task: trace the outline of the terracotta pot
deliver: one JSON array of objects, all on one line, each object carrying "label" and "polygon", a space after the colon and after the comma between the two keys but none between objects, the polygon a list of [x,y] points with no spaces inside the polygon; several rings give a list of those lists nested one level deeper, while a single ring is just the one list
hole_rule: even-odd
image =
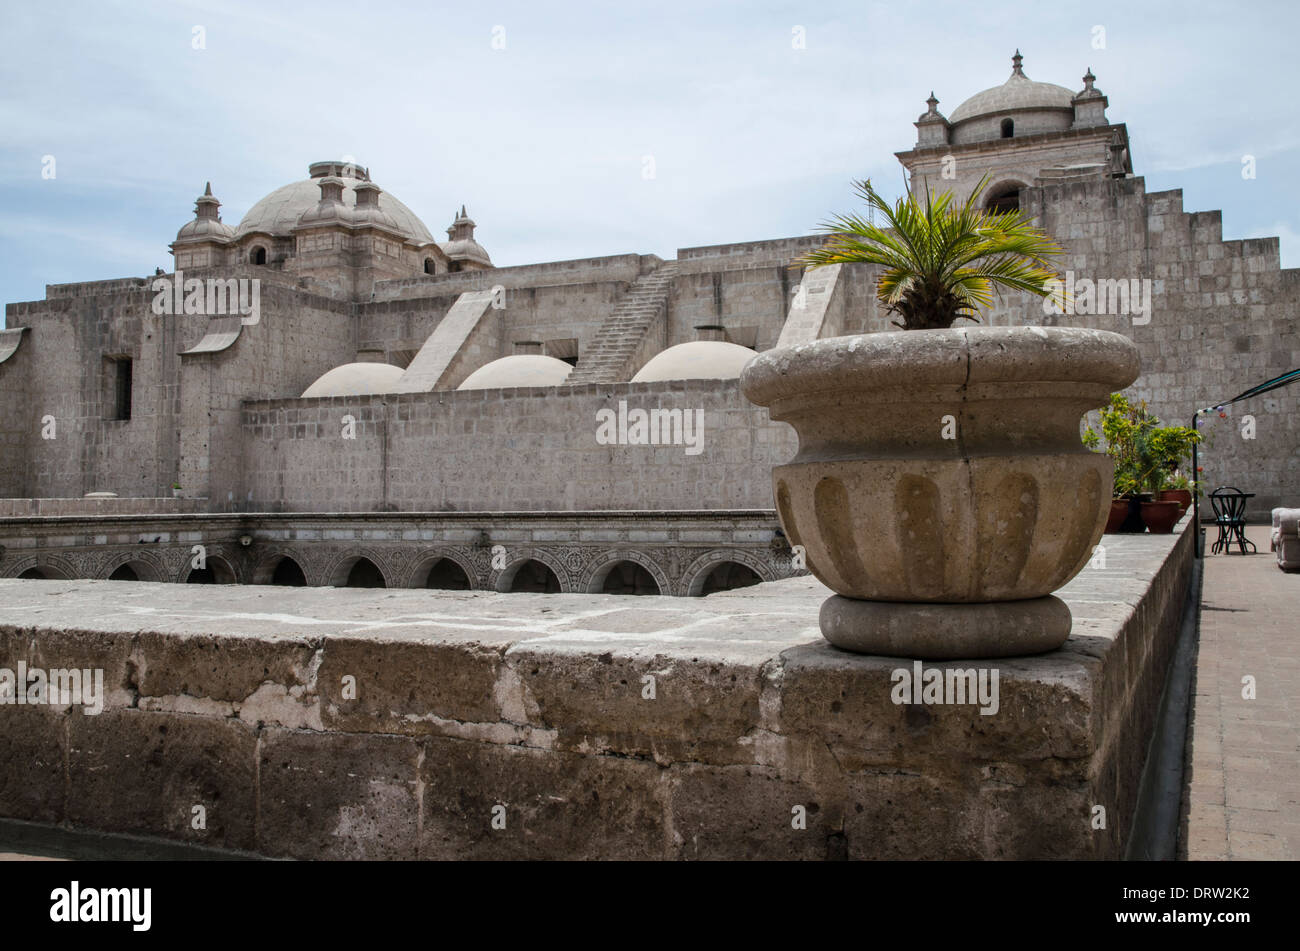
[{"label": "terracotta pot", "polygon": [[1177,501],[1180,505],[1180,517],[1192,504],[1192,495],[1190,489],[1166,489],[1159,492],[1158,501]]},{"label": "terracotta pot", "polygon": [[1104,530],[1105,535],[1118,533],[1120,527],[1128,516],[1129,512],[1129,499],[1112,499]]},{"label": "terracotta pot", "polygon": [[1118,529],[1118,533],[1127,534],[1141,534],[1146,532],[1146,525],[1142,518],[1141,503],[1148,501],[1153,501],[1151,494],[1144,493],[1139,495],[1128,497],[1127,502],[1129,507],[1127,516],[1121,523]]},{"label": "terracotta pot", "polygon": [[1141,503],[1142,517],[1147,527],[1152,534],[1170,534],[1181,516],[1183,509],[1176,499],[1166,501],[1145,501]]},{"label": "terracotta pot", "polygon": [[[841,596],[822,608],[822,632],[834,643],[852,650],[926,657],[1001,656],[1052,649],[1069,637],[1069,612],[1050,595],[1086,565],[1106,523],[1112,494],[1113,462],[1080,444],[1079,419],[1135,380],[1140,367],[1135,345],[1118,333],[1072,328],[977,328],[879,333],[823,340],[758,355],[744,370],[740,382],[745,396],[797,430],[800,450],[791,462],[773,471],[778,513],[790,542],[804,546],[810,571]],[[995,611],[964,612],[960,607],[1033,599],[1055,604],[1019,605],[1019,613],[1040,611],[1049,630],[1015,632]],[[917,603],[945,606],[918,622]]]}]

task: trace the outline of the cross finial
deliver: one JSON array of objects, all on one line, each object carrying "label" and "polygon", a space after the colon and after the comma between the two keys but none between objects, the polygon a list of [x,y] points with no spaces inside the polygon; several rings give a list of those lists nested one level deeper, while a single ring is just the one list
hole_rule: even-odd
[{"label": "cross finial", "polygon": [[1013,75],[1022,76],[1024,75],[1022,71],[1022,62],[1023,58],[1018,48],[1017,48],[1012,58],[1013,62]]},{"label": "cross finial", "polygon": [[938,113],[936,108],[939,101],[935,96],[933,90],[932,90],[926,102],[928,107],[928,114],[932,115]]},{"label": "cross finial", "polygon": [[1089,66],[1083,78],[1085,89],[1089,91],[1093,89],[1093,84],[1096,78],[1092,73],[1091,69]]}]

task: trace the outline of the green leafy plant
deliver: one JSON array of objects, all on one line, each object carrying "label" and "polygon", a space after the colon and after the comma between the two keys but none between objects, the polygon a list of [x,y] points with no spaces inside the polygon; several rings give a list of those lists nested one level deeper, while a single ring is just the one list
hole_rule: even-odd
[{"label": "green leafy plant", "polygon": [[1102,410],[1100,419],[1101,437],[1089,426],[1081,439],[1087,448],[1098,449],[1104,436],[1106,453],[1115,461],[1114,497],[1121,498],[1144,492],[1155,494],[1167,487],[1185,487],[1188,480],[1182,476],[1183,486],[1170,486],[1179,465],[1190,456],[1193,446],[1201,441],[1201,435],[1190,427],[1174,426],[1161,426],[1159,418],[1148,411],[1144,400],[1135,404],[1119,393],[1113,393],[1108,406]]},{"label": "green leafy plant", "polygon": [[1053,292],[1052,284],[1059,278],[1047,259],[1062,249],[1022,211],[995,212],[979,207],[986,180],[982,179],[969,197],[959,205],[949,191],[935,195],[927,188],[923,199],[909,193],[891,205],[875,191],[869,180],[853,182],[854,191],[883,219],[883,227],[858,215],[836,215],[819,227],[832,237],[825,246],[806,253],[798,262],[809,268],[856,262],[875,264],[885,268],[877,283],[877,297],[899,319],[892,322],[905,330],[948,328],[958,319],[977,320],[976,311],[991,304],[996,288],[1024,291],[1044,298]]}]

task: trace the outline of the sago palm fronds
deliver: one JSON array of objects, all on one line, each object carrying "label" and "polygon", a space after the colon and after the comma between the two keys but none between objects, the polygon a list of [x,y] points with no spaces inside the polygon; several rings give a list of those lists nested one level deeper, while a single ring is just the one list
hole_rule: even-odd
[{"label": "sago palm fronds", "polygon": [[819,227],[832,238],[824,247],[806,253],[798,262],[810,268],[861,261],[885,268],[878,280],[877,295],[889,311],[902,319],[892,322],[905,330],[948,328],[958,319],[978,320],[974,313],[992,303],[995,288],[1002,287],[1047,297],[1057,276],[1047,259],[1062,250],[1020,210],[1002,213],[981,209],[978,201],[986,183],[983,179],[962,205],[955,206],[951,192],[932,195],[927,187],[924,200],[908,193],[891,206],[866,180],[853,183],[855,192],[883,219],[883,227],[855,214],[835,215]]}]

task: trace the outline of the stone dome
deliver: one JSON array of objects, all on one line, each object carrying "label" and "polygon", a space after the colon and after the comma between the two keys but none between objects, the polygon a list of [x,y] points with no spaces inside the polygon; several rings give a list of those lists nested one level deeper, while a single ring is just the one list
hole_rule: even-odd
[{"label": "stone dome", "polygon": [[[344,185],[342,199],[350,214],[357,204],[355,189],[358,184],[369,181],[369,172],[357,166],[339,162],[313,163],[309,170],[309,178],[279,188],[255,203],[241,220],[234,233],[236,239],[255,232],[287,237],[304,214],[317,208],[321,200],[320,179],[330,175],[341,179]],[[434,242],[433,236],[421,220],[390,193],[382,192],[378,196],[378,208],[392,220],[403,235],[420,244]]]},{"label": "stone dome", "polygon": [[573,369],[569,364],[556,358],[538,354],[517,354],[492,361],[472,373],[456,389],[463,390],[527,387],[540,387],[557,386],[563,384]]},{"label": "stone dome", "polygon": [[440,243],[439,247],[450,261],[460,261],[473,262],[488,267],[492,267],[492,263],[486,250],[475,240],[471,238]]},{"label": "stone dome", "polygon": [[211,239],[215,238],[226,240],[232,239],[235,235],[234,230],[217,218],[197,218],[185,224],[177,233],[177,241]]},{"label": "stone dome", "polygon": [[234,238],[234,230],[219,219],[220,202],[213,196],[210,182],[205,185],[204,193],[195,200],[195,218],[188,222],[178,231],[176,241],[180,243],[210,241],[214,240],[224,242]]},{"label": "stone dome", "polygon": [[452,263],[473,263],[489,269],[493,266],[486,250],[474,238],[475,223],[468,215],[463,205],[447,231],[449,240],[438,245]]},{"label": "stone dome", "polygon": [[982,91],[964,101],[950,115],[948,121],[954,125],[972,119],[1022,110],[1063,110],[1073,112],[1072,101],[1076,94],[1069,89],[1050,83],[1033,81],[1024,73],[1020,63],[1022,58],[1018,52],[1013,59],[1013,72],[1005,83]]},{"label": "stone dome", "polygon": [[691,379],[737,379],[743,368],[757,353],[753,350],[730,342],[701,340],[680,344],[666,349],[651,359],[636,373],[631,382],[650,382]]},{"label": "stone dome", "polygon": [[333,368],[314,381],[302,394],[302,398],[342,396],[359,396],[392,392],[395,385],[405,372],[402,368],[389,364],[374,362],[353,362]]}]

